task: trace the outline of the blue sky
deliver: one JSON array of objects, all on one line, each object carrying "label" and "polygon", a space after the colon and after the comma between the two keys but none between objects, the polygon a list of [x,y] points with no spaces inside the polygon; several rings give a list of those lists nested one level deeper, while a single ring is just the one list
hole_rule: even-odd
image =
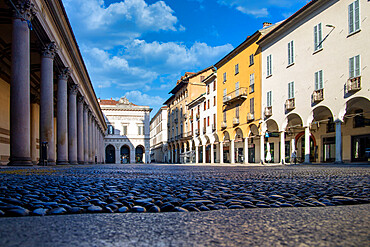
[{"label": "blue sky", "polygon": [[62,0],[85,62],[97,96],[103,99],[126,97],[132,102],[139,105],[148,105],[153,108],[152,117],[169,96],[168,92],[172,89],[180,77],[185,71],[195,72],[214,64],[258,29],[262,28],[262,22],[278,22],[288,17],[308,2],[307,0],[168,0],[161,1],[152,0]]}]

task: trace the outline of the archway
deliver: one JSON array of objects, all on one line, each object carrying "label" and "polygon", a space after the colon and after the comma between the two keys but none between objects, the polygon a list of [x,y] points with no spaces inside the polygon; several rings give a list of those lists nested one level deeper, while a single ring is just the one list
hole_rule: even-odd
[{"label": "archway", "polygon": [[116,162],[115,159],[115,147],[113,145],[109,144],[106,148],[105,151],[106,161],[104,162],[114,164]]},{"label": "archway", "polygon": [[220,163],[220,158],[219,139],[217,134],[215,133],[213,134],[214,142],[213,141],[214,149],[214,163]]},{"label": "archway", "polygon": [[135,162],[138,163],[142,163],[144,162],[143,157],[145,149],[144,148],[142,145],[140,145],[136,147],[135,150]]},{"label": "archway", "polygon": [[223,134],[223,157],[220,157],[223,159],[223,163],[229,163],[231,162],[230,155],[230,136],[228,132],[226,131],[224,131]]},{"label": "archway", "polygon": [[208,136],[204,136],[205,140],[206,140],[205,143],[206,147],[205,148],[206,151],[205,156],[206,160],[205,158],[205,163],[211,163],[211,145],[210,140]]},{"label": "archway", "polygon": [[[280,141],[279,137],[280,137],[279,129],[278,125],[276,121],[272,119],[268,119],[266,122],[266,129],[264,147],[265,161],[269,163],[275,163],[280,161],[280,147],[281,149]],[[285,142],[285,162],[287,157],[290,153],[290,149],[289,142]]]},{"label": "archway", "polygon": [[290,157],[291,159],[291,155],[295,150],[296,154],[297,161],[302,162],[304,161],[305,152],[304,147],[305,147],[304,143],[304,139],[300,139],[300,143],[301,144],[297,145],[297,135],[300,134],[301,136],[302,130],[304,134],[304,131],[303,122],[301,117],[297,114],[296,113],[292,113],[287,116],[285,120],[286,139],[285,139],[287,144],[290,148],[289,152],[286,152],[286,157],[289,153],[289,160],[286,160],[286,162],[291,162]]},{"label": "archway", "polygon": [[258,163],[260,159],[259,154],[261,152],[259,152],[255,150],[259,150],[259,145],[260,141],[259,136],[259,132],[258,128],[255,124],[251,124],[250,127],[248,142],[248,162],[251,163]]},{"label": "archway", "polygon": [[126,164],[130,163],[130,150],[129,146],[125,145],[124,144],[121,148],[120,152],[121,162],[122,164]]},{"label": "archway", "polygon": [[244,159],[244,139],[242,130],[239,128],[238,127],[235,131],[234,150],[234,155],[236,164],[237,163],[243,163]]}]

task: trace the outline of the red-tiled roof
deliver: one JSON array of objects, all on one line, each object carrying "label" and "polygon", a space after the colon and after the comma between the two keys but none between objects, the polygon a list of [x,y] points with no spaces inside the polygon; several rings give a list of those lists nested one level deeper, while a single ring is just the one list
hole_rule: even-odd
[{"label": "red-tiled roof", "polygon": [[99,103],[101,104],[99,105],[115,105],[119,102],[118,101],[110,99],[111,100],[105,100],[101,99]]}]

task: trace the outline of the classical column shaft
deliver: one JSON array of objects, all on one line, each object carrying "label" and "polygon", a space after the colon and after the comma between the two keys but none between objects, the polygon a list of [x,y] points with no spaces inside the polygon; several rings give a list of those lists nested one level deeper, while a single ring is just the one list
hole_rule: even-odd
[{"label": "classical column shaft", "polygon": [[69,90],[68,109],[69,113],[68,118],[68,145],[69,163],[73,165],[77,164],[77,120],[76,101],[77,89],[77,85],[72,85]]},{"label": "classical column shaft", "polygon": [[265,160],[265,153],[264,140],[265,136],[264,138],[264,134],[261,134],[260,139],[260,163],[262,163],[263,164]]},{"label": "classical column shaft", "polygon": [[203,162],[201,163],[206,163],[206,145],[203,145],[202,148],[202,152],[203,150],[202,155],[203,156],[202,159],[203,157]]},{"label": "classical column shaft", "polygon": [[[15,16],[12,21],[12,40],[11,69],[10,104],[10,161],[8,165],[32,165],[30,147],[30,35],[27,23],[21,16]],[[24,6],[24,17],[30,20],[33,13],[33,4]]]},{"label": "classical column shaft", "polygon": [[54,94],[53,71],[53,60],[55,55],[56,49],[55,45],[52,41],[44,50],[41,57],[41,71],[40,94],[40,143],[44,142],[48,142],[48,150],[47,155],[48,161],[48,165],[55,165],[55,159],[54,124]]},{"label": "classical column shaft", "polygon": [[196,163],[199,163],[199,146],[196,146],[196,150],[195,148],[196,154]]},{"label": "classical column shaft", "polygon": [[283,131],[281,132],[280,133],[280,154],[281,164],[285,164],[285,132]]},{"label": "classical column shaft", "polygon": [[310,134],[309,127],[306,127],[305,130],[305,151],[304,162],[306,163],[310,163]]},{"label": "classical column shaft", "polygon": [[335,163],[342,163],[342,140],[341,127],[342,121],[339,120],[335,122],[336,124],[336,129],[335,144],[336,154]]},{"label": "classical column shaft", "polygon": [[230,162],[232,163],[235,163],[235,140],[230,140],[230,145],[231,143],[230,147],[231,151],[230,149],[230,160],[231,158]]},{"label": "classical column shaft", "polygon": [[83,119],[84,121],[84,108],[83,104],[84,100],[84,97],[80,97],[78,98],[77,115],[77,159],[79,164],[84,164],[84,127],[83,129],[84,124]]},{"label": "classical column shaft", "polygon": [[88,109],[86,104],[84,105],[83,120],[83,128],[84,134],[83,133],[84,142],[84,146],[83,144],[84,150],[84,164],[88,163]]},{"label": "classical column shaft", "polygon": [[224,157],[223,152],[223,142],[220,142],[220,163],[224,163],[224,158],[223,155]]},{"label": "classical column shaft", "polygon": [[31,160],[34,165],[38,164],[37,163],[37,150],[36,145],[37,147],[37,141],[38,135],[37,135],[39,127],[38,126],[38,117],[39,117],[37,113],[37,104],[35,103],[31,103],[31,144]]},{"label": "classical column shaft", "polygon": [[[92,156],[92,117],[93,119],[92,112],[89,117],[89,123],[88,127],[89,137],[89,162],[91,165],[93,161]],[[117,163],[117,160],[116,161]]]},{"label": "classical column shaft", "polygon": [[63,73],[59,75],[58,80],[57,103],[57,165],[63,165],[68,164],[68,126],[67,97],[68,93],[67,92],[67,82],[70,71],[68,69],[63,71]]},{"label": "classical column shaft", "polygon": [[247,164],[249,163],[248,150],[248,138],[247,136],[244,140],[244,163]]},{"label": "classical column shaft", "polygon": [[211,150],[210,148],[211,154],[211,159],[210,163],[214,163],[214,145],[212,142],[211,146]]}]

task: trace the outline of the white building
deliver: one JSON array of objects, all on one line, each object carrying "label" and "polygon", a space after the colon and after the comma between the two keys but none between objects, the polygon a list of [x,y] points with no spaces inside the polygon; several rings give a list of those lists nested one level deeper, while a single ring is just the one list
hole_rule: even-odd
[{"label": "white building", "polygon": [[150,154],[151,162],[156,162],[165,163],[169,162],[168,155],[167,134],[168,136],[167,127],[167,106],[162,106],[158,111],[155,116],[151,119],[150,124]]},{"label": "white building", "polygon": [[271,160],[275,162],[288,161],[295,150],[299,162],[354,162],[367,161],[365,149],[370,147],[370,44],[370,3],[366,0],[324,0],[309,3],[282,23],[258,42],[262,49],[262,106],[265,113],[263,132],[266,136],[269,146],[263,155],[267,155],[263,160]]},{"label": "white building", "polygon": [[100,106],[105,117],[108,128],[105,138],[105,157],[106,163],[149,163],[150,161],[149,153],[150,147],[150,134],[149,129],[150,113],[152,109],[148,106],[139,106],[130,102],[124,96],[118,101],[112,100],[100,100]]},{"label": "white building", "polygon": [[216,133],[217,127],[216,125],[217,121],[217,75],[215,70],[214,72],[203,80],[206,86],[206,92],[202,94],[187,105],[189,112],[190,110],[191,129],[193,134],[193,138],[191,143],[188,158],[184,160],[184,162],[207,163],[220,163],[219,148],[219,141]]}]

